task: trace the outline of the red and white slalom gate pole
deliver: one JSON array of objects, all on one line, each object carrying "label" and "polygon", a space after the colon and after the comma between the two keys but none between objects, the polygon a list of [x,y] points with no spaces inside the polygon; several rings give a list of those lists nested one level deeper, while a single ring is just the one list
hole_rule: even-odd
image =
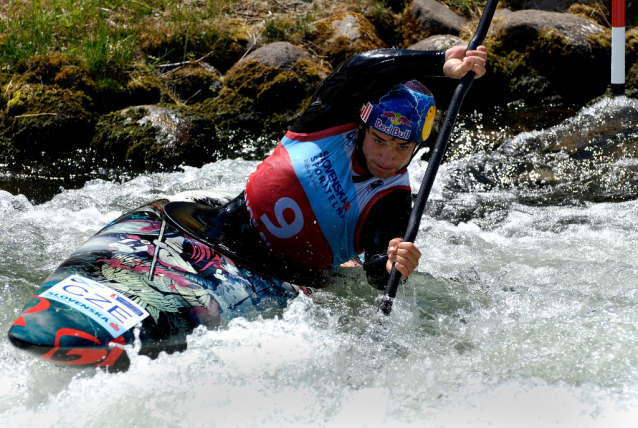
[{"label": "red and white slalom gate pole", "polygon": [[625,95],[625,8],[626,10],[625,0],[612,0],[612,53],[611,76],[611,87],[613,95]]}]

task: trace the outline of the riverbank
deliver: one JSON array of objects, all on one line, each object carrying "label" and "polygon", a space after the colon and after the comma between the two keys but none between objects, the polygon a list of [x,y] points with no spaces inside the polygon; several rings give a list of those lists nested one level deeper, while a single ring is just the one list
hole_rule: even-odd
[{"label": "riverbank", "polygon": [[[354,53],[376,48],[443,49],[469,40],[480,15],[480,3],[425,0],[379,2],[374,0],[328,1],[223,1],[212,4],[187,2],[165,3],[157,0],[144,3],[42,2],[37,9],[34,5],[4,5],[1,11],[0,169],[6,174],[32,177],[117,176],[123,171],[171,170],[184,165],[198,166],[223,158],[259,159],[269,152],[306,105],[316,85],[338,64]],[[514,127],[549,109],[562,112],[547,118],[549,127],[608,91],[610,54],[609,4],[605,2],[581,3],[557,0],[540,6],[550,10],[529,9],[539,6],[515,1],[501,3],[486,42],[490,53],[488,75],[474,83],[461,111],[469,116],[474,110],[488,115],[513,105],[520,117]],[[632,27],[627,32],[628,96],[638,94],[638,32]],[[456,82],[435,78],[427,83],[443,111]],[[627,22],[634,25],[637,13],[630,8]]]}]

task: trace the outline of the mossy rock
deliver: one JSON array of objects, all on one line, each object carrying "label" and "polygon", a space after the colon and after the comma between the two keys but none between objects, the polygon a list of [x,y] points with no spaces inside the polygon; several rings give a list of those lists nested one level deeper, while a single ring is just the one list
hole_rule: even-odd
[{"label": "mossy rock", "polygon": [[524,99],[532,104],[544,101],[559,100],[568,102],[583,103],[604,93],[609,79],[610,49],[610,37],[608,32],[594,22],[572,15],[534,10],[503,13],[490,31],[490,37],[487,42],[489,51],[491,55],[488,61],[488,74],[491,68],[497,69],[495,75],[506,82],[507,97],[515,99]]},{"label": "mossy rock", "polygon": [[[391,47],[397,47],[403,45],[401,30],[402,13],[405,8],[405,0],[400,0],[392,2],[378,3],[366,12],[364,16],[374,27],[377,35],[386,46]],[[394,6],[397,6],[396,11]]]},{"label": "mossy rock", "polygon": [[91,112],[91,100],[83,92],[49,86],[23,84],[8,95],[3,115],[4,130],[3,135],[10,144],[21,157],[28,160],[49,159],[67,156],[76,150],[87,147],[93,133],[94,117]]},{"label": "mossy rock", "polygon": [[224,152],[220,148],[214,125],[210,119],[185,108],[148,105],[130,108],[103,116],[96,126],[96,132],[90,146],[94,153],[98,163],[104,162],[137,170],[161,170],[181,165],[201,166],[205,163],[217,160]]},{"label": "mossy rock", "polygon": [[220,76],[216,70],[202,65],[196,62],[192,62],[186,66],[174,70],[161,77],[163,82],[176,99],[184,103],[188,103],[192,104],[212,97],[216,94],[220,84]]},{"label": "mossy rock", "polygon": [[101,115],[126,108],[131,106],[153,104],[160,102],[163,93],[161,81],[147,71],[146,73],[134,74],[130,80],[124,81],[108,77],[100,77],[96,78],[94,87],[86,92],[93,101],[93,111]]},{"label": "mossy rock", "polygon": [[162,96],[162,83],[154,74],[146,73],[132,78],[127,84],[126,89],[130,97],[129,106],[138,105],[155,104],[159,102]]},{"label": "mossy rock", "polygon": [[[233,150],[240,150],[247,141],[259,138],[276,142],[284,134],[306,105],[316,87],[324,76],[324,72],[313,63],[308,55],[288,43],[280,42],[259,49],[231,69],[224,78],[223,85],[217,97],[207,100],[198,106],[198,110],[212,117],[221,136],[225,137]],[[262,147],[266,151],[273,147]]]},{"label": "mossy rock", "polygon": [[353,12],[342,12],[330,19],[321,21],[317,24],[313,34],[313,41],[321,55],[325,57],[334,68],[354,54],[386,46],[384,42],[378,37],[375,27],[361,14]]},{"label": "mossy rock", "polygon": [[[147,28],[145,32],[139,35],[141,47],[146,54],[156,58],[159,63],[176,63],[183,62],[185,58],[196,60],[205,57],[216,68],[224,72],[231,68],[234,64],[242,58],[255,41],[250,34],[252,28],[246,25],[242,20],[228,20],[222,27],[218,23],[207,21],[198,21],[189,29],[180,29],[163,25]],[[185,34],[189,35],[188,42],[184,40]]]},{"label": "mossy rock", "polygon": [[88,92],[89,96],[94,100],[94,108],[96,112],[103,114],[125,108],[129,105],[130,95],[124,83],[109,77],[101,77],[96,79],[95,86],[92,91]]},{"label": "mossy rock", "polygon": [[626,77],[626,95],[632,98],[638,98],[638,63],[632,65]]},{"label": "mossy rock", "polygon": [[609,82],[609,69],[611,61],[611,44],[609,34],[594,34],[588,38],[589,47],[586,51],[570,49],[563,36],[553,33],[548,33],[533,44],[529,51],[528,61],[539,74],[551,82],[551,88],[563,98],[579,103],[587,102],[595,97],[604,93]]},{"label": "mossy rock", "polygon": [[[499,0],[499,7],[506,8],[516,11],[528,9],[533,9],[554,12],[567,12],[592,20],[605,27],[609,26],[612,7],[612,0],[544,0],[540,1],[536,0]],[[627,28],[638,25],[638,2],[632,1],[628,1],[626,4],[625,19]]]},{"label": "mossy rock", "polygon": [[28,61],[18,64],[17,70],[17,75],[12,76],[12,85],[28,84],[41,85],[55,85],[62,89],[68,89],[74,91],[92,91],[95,87],[95,83],[87,67],[82,61],[58,53],[50,55],[41,55],[35,56]]},{"label": "mossy rock", "polygon": [[430,36],[440,34],[450,34],[456,36],[462,35],[463,29],[467,23],[465,19],[453,11],[444,4],[435,0],[415,0],[406,8],[403,18],[401,31],[403,40],[403,45],[406,47],[414,44]]}]

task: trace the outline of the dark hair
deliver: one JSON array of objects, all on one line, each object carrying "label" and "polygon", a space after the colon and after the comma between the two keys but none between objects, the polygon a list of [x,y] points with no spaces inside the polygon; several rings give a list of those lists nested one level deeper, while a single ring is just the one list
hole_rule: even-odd
[{"label": "dark hair", "polygon": [[365,123],[361,118],[358,118],[357,123],[358,121],[359,129],[356,140],[355,145],[358,149],[361,149],[363,144],[363,139],[364,141],[366,131],[371,127]]}]

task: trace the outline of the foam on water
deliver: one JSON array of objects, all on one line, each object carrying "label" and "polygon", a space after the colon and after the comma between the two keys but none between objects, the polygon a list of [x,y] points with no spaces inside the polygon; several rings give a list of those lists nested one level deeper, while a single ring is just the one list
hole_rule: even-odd
[{"label": "foam on water", "polygon": [[[123,183],[94,180],[77,190],[63,190],[49,202],[33,206],[24,196],[0,193],[0,329],[5,332],[0,343],[0,426],[61,427],[134,426],[138,427],[327,426],[547,427],[553,425],[587,427],[632,427],[638,415],[638,202],[585,203],[568,206],[531,206],[520,204],[514,192],[507,189],[456,193],[451,201],[445,190],[456,168],[454,164],[443,165],[433,189],[432,200],[464,206],[473,212],[487,201],[499,207],[490,223],[482,213],[461,222],[442,215],[425,215],[417,241],[423,253],[419,274],[401,287],[391,318],[379,322],[379,292],[369,287],[359,271],[340,271],[331,286],[308,297],[296,298],[278,319],[234,320],[228,328],[216,331],[196,330],[186,351],[153,359],[133,354],[129,371],[116,374],[54,366],[17,351],[7,342],[6,333],[30,296],[54,268],[93,233],[131,208],[181,191],[202,188],[239,191],[258,163],[237,160],[220,162],[175,173],[151,174]],[[419,183],[427,164],[418,162],[411,168],[412,181]]]}]

